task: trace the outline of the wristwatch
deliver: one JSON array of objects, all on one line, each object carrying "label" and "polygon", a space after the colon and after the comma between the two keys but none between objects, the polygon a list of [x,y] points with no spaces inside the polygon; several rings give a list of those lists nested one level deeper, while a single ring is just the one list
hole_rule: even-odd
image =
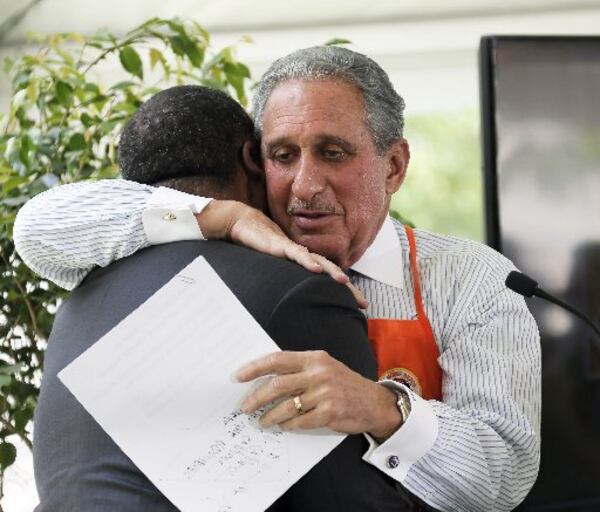
[{"label": "wristwatch", "polygon": [[395,389],[394,390],[398,397],[396,404],[402,418],[402,424],[404,424],[407,420],[411,410],[411,404],[410,399],[408,395],[404,390]]},{"label": "wristwatch", "polygon": [[407,420],[411,410],[411,403],[410,398],[407,392],[401,389],[396,385],[394,381],[387,381],[383,380],[378,382],[396,394],[397,398],[396,406],[401,416],[402,421],[401,425],[403,425]]}]

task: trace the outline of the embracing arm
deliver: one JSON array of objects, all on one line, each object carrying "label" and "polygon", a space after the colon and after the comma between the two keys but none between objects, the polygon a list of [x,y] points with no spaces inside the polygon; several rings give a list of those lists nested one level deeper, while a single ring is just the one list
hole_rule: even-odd
[{"label": "embracing arm", "polygon": [[[74,289],[95,266],[105,266],[113,261],[130,255],[151,244],[164,243],[168,241],[203,238],[193,213],[201,210],[209,200],[180,193],[175,204],[168,195],[169,191],[125,180],[103,180],[96,182],[83,182],[56,187],[36,196],[25,204],[18,213],[14,228],[14,241],[18,254],[30,268],[43,277],[67,289]],[[145,226],[152,226],[160,222],[168,223],[169,214],[175,214],[178,218],[175,223],[178,228],[175,232],[153,229],[146,230]]]},{"label": "embracing arm", "polygon": [[64,288],[71,289],[77,286],[94,267],[107,265],[116,260],[130,255],[150,245],[183,240],[204,239],[225,239],[274,256],[289,259],[314,272],[325,272],[341,283],[348,285],[359,303],[365,307],[364,297],[350,285],[347,276],[334,264],[288,239],[278,226],[258,210],[237,201],[204,198],[163,187],[158,188],[130,181],[117,179],[72,184],[56,187],[36,196],[25,204],[18,214],[14,225],[14,240],[17,251],[24,262],[38,274]]}]

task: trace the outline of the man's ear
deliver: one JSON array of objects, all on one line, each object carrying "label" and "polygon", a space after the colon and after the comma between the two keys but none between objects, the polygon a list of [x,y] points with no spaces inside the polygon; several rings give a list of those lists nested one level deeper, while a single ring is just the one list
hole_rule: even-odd
[{"label": "man's ear", "polygon": [[250,141],[246,141],[242,148],[242,162],[247,174],[250,176],[255,178],[263,176],[264,172],[261,166],[258,161],[258,155],[255,154],[255,145]]},{"label": "man's ear", "polygon": [[391,195],[399,189],[405,178],[408,165],[410,158],[410,151],[408,143],[405,139],[402,138],[394,142],[387,152],[386,152],[388,160],[388,171],[386,177],[385,188],[387,194]]}]

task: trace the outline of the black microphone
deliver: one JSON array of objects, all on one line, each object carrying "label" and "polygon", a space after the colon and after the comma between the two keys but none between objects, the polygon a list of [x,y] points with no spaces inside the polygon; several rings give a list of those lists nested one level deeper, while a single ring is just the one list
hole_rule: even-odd
[{"label": "black microphone", "polygon": [[572,306],[562,301],[540,288],[535,280],[528,276],[517,271],[511,271],[506,279],[505,284],[509,289],[525,297],[539,297],[557,305],[570,312],[588,324],[593,330],[600,338],[600,329],[588,318],[582,313]]}]

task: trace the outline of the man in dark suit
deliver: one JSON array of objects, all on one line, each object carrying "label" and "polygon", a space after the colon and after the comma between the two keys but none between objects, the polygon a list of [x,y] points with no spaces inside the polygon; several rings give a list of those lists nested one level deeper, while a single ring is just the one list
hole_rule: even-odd
[{"label": "man in dark suit", "polygon": [[[48,345],[43,383],[35,418],[34,457],[36,481],[41,501],[37,511],[171,511],[176,509],[146,478],[59,381],[56,374],[123,319],[197,256],[203,255],[252,315],[283,350],[324,350],[354,371],[357,379],[376,379],[376,364],[367,339],[366,322],[349,290],[327,276],[311,273],[292,263],[220,241],[189,241],[151,247],[90,274],[59,309]],[[209,89],[191,86],[168,89],[149,100],[126,126],[120,145],[121,163],[145,169],[149,183],[161,183],[186,192],[247,202],[261,209],[265,206],[261,172],[252,159],[253,125],[239,105],[225,95]],[[394,485],[388,477],[361,459],[367,445],[363,435],[349,436],[272,506],[270,510],[402,510]],[[178,339],[165,340],[165,350]],[[209,347],[211,340],[197,340]],[[320,352],[308,353],[317,358]]]}]

